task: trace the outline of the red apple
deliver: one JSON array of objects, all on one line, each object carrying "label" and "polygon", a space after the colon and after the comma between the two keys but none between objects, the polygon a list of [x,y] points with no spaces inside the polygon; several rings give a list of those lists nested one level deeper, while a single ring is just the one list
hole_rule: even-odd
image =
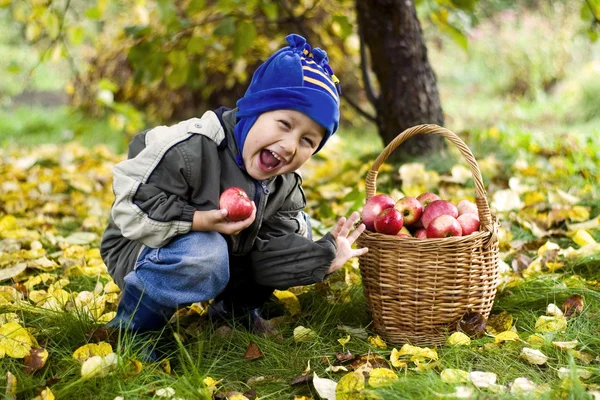
[{"label": "red apple", "polygon": [[394,207],[395,203],[394,199],[390,196],[386,194],[380,194],[370,198],[365,204],[363,208],[361,218],[366,227],[369,231],[376,232],[374,224],[375,217],[379,214],[385,209],[389,208]]},{"label": "red apple", "polygon": [[375,230],[379,233],[391,235],[395,235],[402,229],[403,225],[403,217],[402,213],[392,207],[385,209],[379,214],[375,217],[374,224]]},{"label": "red apple", "polygon": [[437,217],[431,221],[426,230],[427,238],[443,238],[453,236],[462,236],[462,229],[459,223],[456,218],[450,215],[446,214],[442,214]]},{"label": "red apple", "polygon": [[421,217],[423,210],[423,206],[420,201],[413,197],[405,197],[395,202],[394,208],[401,212],[404,218],[404,225],[411,225],[417,222]]},{"label": "red apple", "polygon": [[478,215],[471,213],[467,213],[458,216],[457,220],[462,228],[462,236],[468,235],[479,230],[480,224]]},{"label": "red apple", "polygon": [[471,213],[477,215],[478,215],[478,209],[475,203],[465,199],[461,200],[457,203],[457,208],[459,216],[465,214]]},{"label": "red apple", "polygon": [[237,187],[230,187],[223,192],[220,197],[219,204],[220,209],[225,209],[229,212],[226,217],[228,221],[240,221],[248,218],[252,214],[253,208],[252,202],[245,191]]},{"label": "red apple", "polygon": [[425,208],[422,215],[421,220],[425,229],[427,229],[430,223],[437,217],[441,215],[449,215],[455,218],[458,216],[458,211],[455,205],[450,202],[446,200],[435,200],[428,204]]},{"label": "red apple", "polygon": [[425,229],[422,228],[415,231],[414,236],[415,237],[419,239],[423,239],[427,238],[427,234]]},{"label": "red apple", "polygon": [[430,203],[437,200],[438,200],[442,199],[437,195],[433,193],[429,192],[427,192],[420,194],[416,199],[420,201],[422,204],[424,208]]}]

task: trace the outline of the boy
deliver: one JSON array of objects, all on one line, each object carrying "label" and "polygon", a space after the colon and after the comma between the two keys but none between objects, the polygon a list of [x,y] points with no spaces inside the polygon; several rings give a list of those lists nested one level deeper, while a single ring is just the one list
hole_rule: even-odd
[{"label": "boy", "polygon": [[[321,281],[351,258],[367,253],[367,249],[351,249],[352,244],[365,228],[363,224],[353,229],[359,213],[340,219],[332,231],[318,241],[312,241],[310,225],[303,211],[306,203],[297,171],[336,132],[339,121],[339,92],[325,52],[319,48],[312,50],[301,36],[293,34],[286,36],[289,46],[279,50],[257,69],[247,91],[234,110],[221,108],[170,127],[161,126],[137,135],[129,145],[129,158],[115,166],[113,188],[115,196],[109,223],[101,242],[101,254],[114,280],[123,290],[115,319],[109,325],[139,331],[161,328],[178,307],[217,298],[221,310],[230,312],[236,307],[247,311],[264,304],[274,289],[309,284]],[[243,188],[254,201],[254,211],[248,219],[229,223],[226,210],[219,210],[219,197],[224,190],[233,186]]]}]

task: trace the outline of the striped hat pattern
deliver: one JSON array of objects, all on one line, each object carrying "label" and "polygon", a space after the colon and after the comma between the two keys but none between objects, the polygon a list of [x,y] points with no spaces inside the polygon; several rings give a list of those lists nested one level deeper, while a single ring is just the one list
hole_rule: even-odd
[{"label": "striped hat pattern", "polygon": [[291,34],[285,37],[289,44],[272,55],[262,64],[258,67],[244,96],[237,103],[235,138],[239,149],[238,164],[243,167],[241,155],[247,134],[259,115],[265,112],[282,109],[290,109],[303,113],[325,128],[326,133],[315,153],[319,151],[330,137],[337,131],[339,124],[339,105],[341,92],[339,82],[329,65],[329,60],[326,52],[319,48],[312,48],[301,35]]}]

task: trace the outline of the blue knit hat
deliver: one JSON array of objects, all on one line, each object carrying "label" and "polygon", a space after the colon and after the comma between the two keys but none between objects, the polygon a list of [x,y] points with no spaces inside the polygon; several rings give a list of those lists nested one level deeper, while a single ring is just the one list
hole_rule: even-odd
[{"label": "blue knit hat", "polygon": [[291,34],[286,37],[289,46],[281,49],[272,55],[255,71],[250,84],[245,94],[237,103],[238,110],[236,114],[237,121],[234,134],[240,153],[237,158],[238,164],[243,167],[241,155],[248,132],[261,114],[269,111],[286,109],[298,111],[303,113],[325,128],[326,132],[315,153],[319,151],[325,143],[338,129],[339,121],[339,96],[341,92],[339,86],[339,81],[329,66],[327,54],[324,50],[318,48],[312,49],[303,37],[296,34]]}]

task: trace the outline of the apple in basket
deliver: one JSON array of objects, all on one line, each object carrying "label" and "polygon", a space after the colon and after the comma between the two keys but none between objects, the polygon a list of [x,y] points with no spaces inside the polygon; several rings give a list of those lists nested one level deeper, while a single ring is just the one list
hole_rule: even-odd
[{"label": "apple in basket", "polygon": [[226,209],[228,212],[226,219],[230,221],[241,221],[248,218],[252,214],[253,208],[252,202],[245,191],[243,189],[236,187],[230,187],[221,194],[219,201],[219,205],[220,209]]},{"label": "apple in basket", "polygon": [[479,216],[475,214],[471,213],[467,213],[458,216],[457,219],[462,229],[462,236],[468,235],[479,230],[480,224]]},{"label": "apple in basket", "polygon": [[422,228],[418,229],[414,232],[414,237],[418,238],[419,239],[426,239],[427,237],[426,229]]},{"label": "apple in basket", "polygon": [[435,200],[428,204],[425,208],[422,215],[421,220],[424,228],[427,229],[430,223],[436,218],[441,215],[449,215],[454,218],[458,217],[458,211],[455,205],[449,201],[445,200]]},{"label": "apple in basket", "polygon": [[423,210],[423,206],[420,201],[413,197],[404,197],[399,200],[395,203],[394,208],[402,213],[404,218],[404,225],[408,226],[413,224],[420,220]]},{"label": "apple in basket", "polygon": [[416,197],[416,199],[420,201],[423,206],[424,207],[425,207],[430,203],[433,201],[437,200],[441,200],[441,199],[438,195],[431,192],[425,192]]},{"label": "apple in basket", "polygon": [[395,203],[394,199],[390,196],[386,194],[380,194],[370,198],[365,204],[363,208],[361,216],[362,220],[366,227],[370,231],[375,232],[375,224],[374,226],[375,217],[381,213],[385,209],[394,207]]},{"label": "apple in basket", "polygon": [[379,215],[375,216],[374,225],[376,232],[384,234],[392,235],[396,235],[402,229],[403,225],[403,216],[401,212],[392,207],[384,209]]},{"label": "apple in basket", "polygon": [[444,238],[454,236],[462,236],[462,229],[459,223],[456,218],[450,215],[446,214],[442,214],[437,217],[427,225],[429,226],[426,229],[427,238]]},{"label": "apple in basket", "polygon": [[458,211],[458,216],[465,214],[471,213],[479,216],[478,209],[476,205],[476,204],[466,199],[463,199],[458,202],[456,206]]}]

